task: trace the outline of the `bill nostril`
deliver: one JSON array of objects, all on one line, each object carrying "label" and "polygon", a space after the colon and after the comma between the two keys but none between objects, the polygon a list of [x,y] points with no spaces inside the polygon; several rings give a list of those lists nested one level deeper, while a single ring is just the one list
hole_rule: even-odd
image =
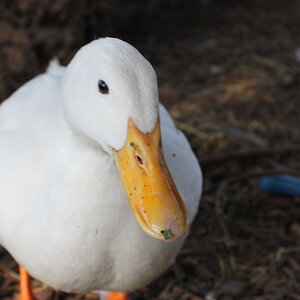
[{"label": "bill nostril", "polygon": [[138,163],[138,164],[143,165],[143,163],[144,163],[142,158],[138,155],[136,155],[136,159]]}]

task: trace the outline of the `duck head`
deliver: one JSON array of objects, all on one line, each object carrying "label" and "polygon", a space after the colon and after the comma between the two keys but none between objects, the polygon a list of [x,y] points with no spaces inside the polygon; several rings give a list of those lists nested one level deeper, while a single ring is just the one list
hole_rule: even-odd
[{"label": "duck head", "polygon": [[168,241],[174,241],[184,235],[188,229],[188,215],[187,210],[169,171],[163,155],[160,128],[158,106],[158,91],[156,75],[150,63],[133,47],[127,43],[118,39],[110,38],[101,38],[90,43],[79,50],[67,68],[62,83],[63,108],[67,121],[73,129],[88,137],[100,145],[107,154],[112,156],[115,160],[117,168],[131,207],[138,222],[145,232],[155,238]]}]

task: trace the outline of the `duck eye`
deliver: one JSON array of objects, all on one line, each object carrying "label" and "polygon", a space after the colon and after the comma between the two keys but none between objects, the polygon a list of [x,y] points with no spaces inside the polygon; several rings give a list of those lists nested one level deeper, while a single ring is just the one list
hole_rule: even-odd
[{"label": "duck eye", "polygon": [[98,88],[99,92],[103,94],[107,94],[109,93],[109,89],[107,85],[103,80],[99,80],[98,84]]}]

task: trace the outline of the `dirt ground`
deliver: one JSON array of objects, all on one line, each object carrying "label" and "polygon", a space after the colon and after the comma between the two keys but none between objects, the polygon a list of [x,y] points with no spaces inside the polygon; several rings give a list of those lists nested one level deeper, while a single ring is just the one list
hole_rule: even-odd
[{"label": "dirt ground", "polygon": [[[257,182],[261,175],[271,173],[300,174],[300,33],[300,0],[256,0],[249,1],[217,0],[180,1],[176,0],[132,1],[128,4],[121,0],[103,1],[33,1],[7,1],[0,2],[0,101],[4,100],[10,93],[34,76],[44,71],[49,60],[56,55],[66,65],[78,48],[96,37],[109,36],[119,37],[133,44],[148,58],[157,71],[160,91],[160,99],[167,106],[178,125],[187,135],[202,165],[205,179],[203,196],[197,217],[191,229],[191,233],[174,266],[149,286],[130,294],[130,299],[235,300],[300,300],[300,198],[265,193],[259,190]],[[18,299],[18,279],[16,265],[2,248],[0,252],[0,299]],[[34,282],[35,291],[39,299],[96,299],[96,295],[71,295],[55,293],[38,282]]]}]

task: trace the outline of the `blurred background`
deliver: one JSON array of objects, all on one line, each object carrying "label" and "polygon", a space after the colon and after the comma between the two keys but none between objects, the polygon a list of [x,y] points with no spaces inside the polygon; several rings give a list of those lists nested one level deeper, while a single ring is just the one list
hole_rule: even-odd
[{"label": "blurred background", "polygon": [[[113,36],[126,40],[137,48],[152,64],[157,72],[161,103],[166,105],[179,127],[187,135],[202,166],[205,178],[203,198],[189,237],[174,266],[149,286],[130,294],[131,299],[231,300],[237,299],[264,300],[300,300],[300,197],[283,195],[262,191],[258,183],[262,175],[283,173],[299,176],[300,170],[300,0],[192,0],[188,1],[172,0],[137,0],[133,1],[107,0],[74,1],[70,0],[1,0],[0,8],[0,102],[27,81],[45,70],[49,61],[56,56],[65,66],[80,47],[98,37]],[[18,299],[18,277],[15,263],[2,248],[0,254],[0,299]],[[71,295],[55,293],[36,281],[34,285],[39,299],[96,299],[95,294]]]}]

